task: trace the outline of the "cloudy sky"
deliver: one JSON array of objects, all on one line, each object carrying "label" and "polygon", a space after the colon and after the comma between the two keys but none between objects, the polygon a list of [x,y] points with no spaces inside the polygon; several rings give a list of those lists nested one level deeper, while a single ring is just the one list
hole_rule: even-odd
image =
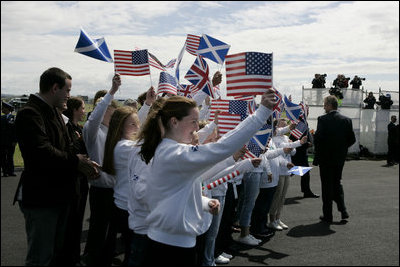
[{"label": "cloudy sky", "polygon": [[[15,2],[1,1],[1,90],[3,94],[26,94],[38,92],[39,77],[46,68],[55,66],[63,69],[73,76],[72,95],[87,95],[92,98],[97,90],[110,88],[114,65],[73,52],[79,37],[81,27],[93,38],[104,37],[112,55],[114,49],[133,50],[136,46],[148,50],[157,56],[164,64],[178,55],[188,34],[200,35],[204,33],[231,45],[229,54],[248,51],[273,53],[273,85],[287,95],[291,94],[295,102],[301,101],[301,87],[310,87],[314,73],[327,73],[327,88],[339,72],[351,78],[355,75],[367,78],[363,84],[366,90],[376,92],[380,89],[399,91],[399,3],[379,1],[357,2],[228,2],[169,2],[95,2],[91,1],[79,2]],[[152,84],[156,89],[160,72],[152,67],[151,76],[135,77],[123,76],[121,92],[117,93],[116,98],[135,98]],[[196,58],[185,51],[180,72],[185,74]],[[222,68],[218,64],[208,61],[212,73]],[[224,95],[225,76],[221,86]],[[225,75],[225,66],[221,71]]]}]

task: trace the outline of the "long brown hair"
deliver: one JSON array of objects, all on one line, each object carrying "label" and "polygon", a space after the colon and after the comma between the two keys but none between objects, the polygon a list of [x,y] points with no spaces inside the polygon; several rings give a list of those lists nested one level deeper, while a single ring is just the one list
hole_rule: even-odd
[{"label": "long brown hair", "polygon": [[160,123],[165,130],[169,130],[169,122],[172,117],[174,117],[179,120],[186,116],[188,116],[191,109],[197,107],[196,101],[185,97],[179,96],[174,96],[169,98],[168,98],[159,110],[155,110],[149,114],[147,119],[142,129],[139,134],[139,142],[142,141],[141,149],[139,153],[144,161],[148,164],[153,157],[156,149],[159,144],[162,140],[162,131]]},{"label": "long brown hair", "polygon": [[110,120],[107,136],[105,144],[104,156],[102,169],[103,171],[112,175],[115,175],[114,160],[114,149],[117,143],[121,140],[124,129],[124,125],[127,118],[132,114],[136,114],[137,110],[129,106],[123,106],[116,109],[113,114]]},{"label": "long brown hair", "polygon": [[67,100],[67,110],[63,111],[63,114],[68,117],[72,122],[73,120],[73,113],[76,109],[77,110],[83,105],[84,101],[81,97],[72,97]]}]

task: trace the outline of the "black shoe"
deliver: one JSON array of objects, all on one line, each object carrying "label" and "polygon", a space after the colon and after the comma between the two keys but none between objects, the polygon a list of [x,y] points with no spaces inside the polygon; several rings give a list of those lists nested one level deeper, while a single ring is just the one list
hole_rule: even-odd
[{"label": "black shoe", "polygon": [[315,194],[311,192],[309,193],[304,193],[303,199],[304,198],[318,198],[321,197],[317,194]]},{"label": "black shoe", "polygon": [[344,220],[349,218],[349,213],[348,215],[347,211],[343,211],[342,213],[341,211],[341,216],[342,220]]},{"label": "black shoe", "polygon": [[266,230],[260,233],[251,233],[254,237],[263,239],[268,238],[272,238],[270,237],[274,236],[275,232],[274,230]]},{"label": "black shoe", "polygon": [[322,215],[318,218],[323,222],[330,223],[332,223],[332,219],[327,219],[323,216]]}]

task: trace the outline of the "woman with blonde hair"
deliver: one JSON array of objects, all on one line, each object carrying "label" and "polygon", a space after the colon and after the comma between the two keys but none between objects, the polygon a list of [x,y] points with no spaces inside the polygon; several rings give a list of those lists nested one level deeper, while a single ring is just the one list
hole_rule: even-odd
[{"label": "woman with blonde hair", "polygon": [[132,150],[135,143],[134,139],[136,134],[140,128],[140,123],[136,109],[128,106],[124,106],[116,109],[111,117],[105,145],[103,165],[103,171],[112,175],[115,175],[114,196],[113,208],[108,236],[111,247],[107,249],[107,260],[110,260],[106,264],[111,264],[115,248],[117,232],[121,232],[125,248],[125,255],[123,265],[127,265],[130,251],[131,236],[128,224],[128,219],[129,215],[128,210],[129,186],[128,163],[129,154]]}]

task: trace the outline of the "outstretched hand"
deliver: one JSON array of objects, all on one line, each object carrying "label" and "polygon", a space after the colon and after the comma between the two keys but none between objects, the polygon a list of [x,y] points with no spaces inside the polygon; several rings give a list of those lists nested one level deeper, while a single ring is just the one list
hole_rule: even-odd
[{"label": "outstretched hand", "polygon": [[272,89],[267,89],[267,91],[262,95],[261,104],[271,110],[273,109],[277,102],[275,98],[274,90]]}]

